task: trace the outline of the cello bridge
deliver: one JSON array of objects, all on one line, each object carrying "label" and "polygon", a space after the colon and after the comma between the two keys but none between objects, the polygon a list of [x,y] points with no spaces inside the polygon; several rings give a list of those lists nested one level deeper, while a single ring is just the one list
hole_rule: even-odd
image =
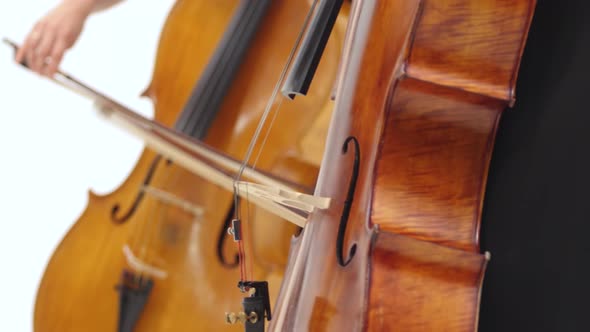
[{"label": "cello bridge", "polygon": [[176,206],[187,212],[193,214],[197,218],[201,218],[204,213],[204,209],[202,207],[163,190],[148,185],[144,185],[141,187],[141,191],[153,196],[154,197],[164,203]]},{"label": "cello bridge", "polygon": [[149,276],[160,279],[165,279],[169,274],[164,270],[148,264],[139,259],[133,252],[128,245],[123,245],[123,253],[126,259],[128,265],[140,274]]}]

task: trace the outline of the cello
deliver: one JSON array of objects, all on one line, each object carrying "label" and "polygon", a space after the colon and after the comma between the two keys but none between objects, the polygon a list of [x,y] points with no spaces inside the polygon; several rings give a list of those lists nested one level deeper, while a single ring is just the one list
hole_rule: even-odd
[{"label": "cello", "polygon": [[[314,196],[331,199],[328,207],[311,212],[301,233],[293,240],[287,268],[269,327],[273,331],[477,331],[480,294],[489,254],[479,252],[479,231],[484,189],[496,131],[503,111],[515,103],[515,85],[520,61],[535,7],[535,0],[496,1],[488,0],[396,1],[360,0],[353,3],[333,115]],[[241,320],[261,317],[259,309],[246,310]],[[245,322],[246,331],[255,330]]]},{"label": "cello", "polygon": [[[231,310],[239,295],[227,283],[238,278],[240,272],[237,255],[227,242],[226,228],[234,209],[232,195],[208,183],[207,179],[195,176],[151,150],[146,149],[131,174],[117,190],[105,196],[90,193],[87,208],[59,245],[48,264],[38,291],[34,316],[35,331],[93,331],[236,330],[219,319],[212,318],[220,312]],[[278,77],[310,6],[307,2],[293,1],[195,1],[179,0],[172,9],[162,31],[152,80],[144,94],[154,102],[155,120],[239,158],[247,147],[245,137],[250,136],[272,88],[273,78]],[[341,47],[340,42],[346,17],[345,5],[318,70],[318,77],[313,96],[287,111],[287,117],[277,118],[277,125],[287,129],[269,134],[265,150],[273,150],[256,161],[256,168],[279,174],[285,179],[313,189],[323,145],[322,135],[324,123],[331,111],[329,99]],[[277,218],[253,208],[257,225],[248,237],[260,239],[244,250],[254,261],[248,270],[251,275],[271,280],[270,297],[277,293],[272,287],[280,284],[288,250],[288,238],[298,229],[292,225],[278,226],[268,223]]]},{"label": "cello", "polygon": [[519,65],[536,4],[536,0],[423,0],[357,0],[352,7],[343,63],[325,151],[315,191],[315,196],[330,197],[334,202],[330,208],[316,211],[309,216],[306,226],[293,242],[288,265],[269,329],[277,331],[477,331],[480,294],[489,253],[480,253],[479,234],[484,189],[497,127],[503,111],[515,103],[515,86]]}]

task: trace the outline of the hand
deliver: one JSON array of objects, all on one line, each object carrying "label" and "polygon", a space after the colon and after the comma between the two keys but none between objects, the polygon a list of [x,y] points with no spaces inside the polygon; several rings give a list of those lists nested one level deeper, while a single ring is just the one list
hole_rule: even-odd
[{"label": "hand", "polygon": [[57,70],[66,50],[72,47],[80,35],[82,31],[85,21],[92,11],[94,4],[92,0],[83,0],[71,1],[65,0],[52,10],[35,24],[22,46],[17,52],[15,60],[21,64],[26,59],[26,63],[31,70],[39,74],[47,76],[53,76]]}]

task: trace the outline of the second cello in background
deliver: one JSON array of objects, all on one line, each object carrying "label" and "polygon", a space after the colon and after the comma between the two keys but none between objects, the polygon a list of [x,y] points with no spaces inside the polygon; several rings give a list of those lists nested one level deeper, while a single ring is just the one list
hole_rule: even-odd
[{"label": "second cello in background", "polygon": [[[240,330],[241,326],[224,324],[224,312],[236,310],[243,296],[234,285],[240,276],[235,250],[225,233],[233,211],[232,193],[223,190],[146,150],[123,185],[109,195],[100,196],[90,193],[88,207],[58,246],[47,267],[38,292],[34,317],[34,331],[205,331]],[[310,8],[307,1],[198,1],[178,0],[163,27],[152,81],[145,93],[154,103],[156,120],[199,139],[237,159],[242,158],[257,124],[301,29]],[[313,190],[322,155],[327,123],[331,112],[330,94],[335,80],[349,7],[345,3],[338,19],[308,96],[284,106],[266,141],[265,152],[257,162],[257,168],[280,175],[284,179]],[[291,236],[299,230],[256,208],[245,212],[255,217],[247,235],[251,244],[245,251],[253,263],[248,267],[253,279],[269,280],[271,301],[276,297],[286,263]]]}]

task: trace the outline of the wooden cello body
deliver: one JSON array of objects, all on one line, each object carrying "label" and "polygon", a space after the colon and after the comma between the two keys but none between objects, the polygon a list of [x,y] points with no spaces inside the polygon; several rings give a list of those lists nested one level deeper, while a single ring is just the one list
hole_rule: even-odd
[{"label": "wooden cello body", "polygon": [[[34,316],[34,329],[38,332],[61,331],[199,331],[239,330],[239,326],[225,325],[223,312],[235,310],[242,296],[235,286],[240,274],[231,240],[225,238],[225,227],[232,208],[232,195],[183,169],[158,157],[153,151],[145,149],[132,173],[117,190],[103,197],[90,192],[87,208],[61,242],[49,262],[38,291]],[[179,0],[174,6],[162,31],[153,77],[145,93],[154,103],[156,120],[186,133],[187,123],[195,127],[190,102],[198,103],[219,91],[224,81],[204,81],[203,77],[216,78],[220,67],[207,67],[223,37],[227,45],[233,45],[231,35],[223,34],[239,7],[248,16],[256,1],[205,1]],[[306,1],[266,1],[268,6],[227,90],[223,95],[216,114],[202,137],[203,141],[237,159],[242,158],[254,130],[294,44],[310,6]],[[257,168],[280,175],[285,179],[310,188],[314,187],[323,146],[324,121],[331,113],[330,96],[342,47],[347,9],[344,9],[326,49],[311,96],[283,109],[274,126],[281,129],[270,132],[266,141],[265,154],[257,161]],[[246,251],[253,262],[250,270],[254,277],[268,279],[271,286],[271,299],[276,297],[287,259],[289,239],[297,230],[293,225],[277,221],[276,217],[253,208],[248,213],[256,216],[256,227],[246,236],[257,240]],[[249,18],[243,17],[234,27],[236,31],[244,30]],[[201,98],[194,98],[195,84],[201,76]],[[207,110],[214,107],[208,104],[199,106]]]},{"label": "wooden cello body", "polygon": [[331,208],[312,213],[304,230],[293,242],[289,262],[270,327],[274,331],[477,331],[480,293],[489,254],[479,252],[479,231],[484,189],[496,131],[502,112],[515,101],[515,86],[520,60],[535,7],[535,0],[357,0],[351,9],[350,24],[331,126],[315,194],[334,199]]}]

